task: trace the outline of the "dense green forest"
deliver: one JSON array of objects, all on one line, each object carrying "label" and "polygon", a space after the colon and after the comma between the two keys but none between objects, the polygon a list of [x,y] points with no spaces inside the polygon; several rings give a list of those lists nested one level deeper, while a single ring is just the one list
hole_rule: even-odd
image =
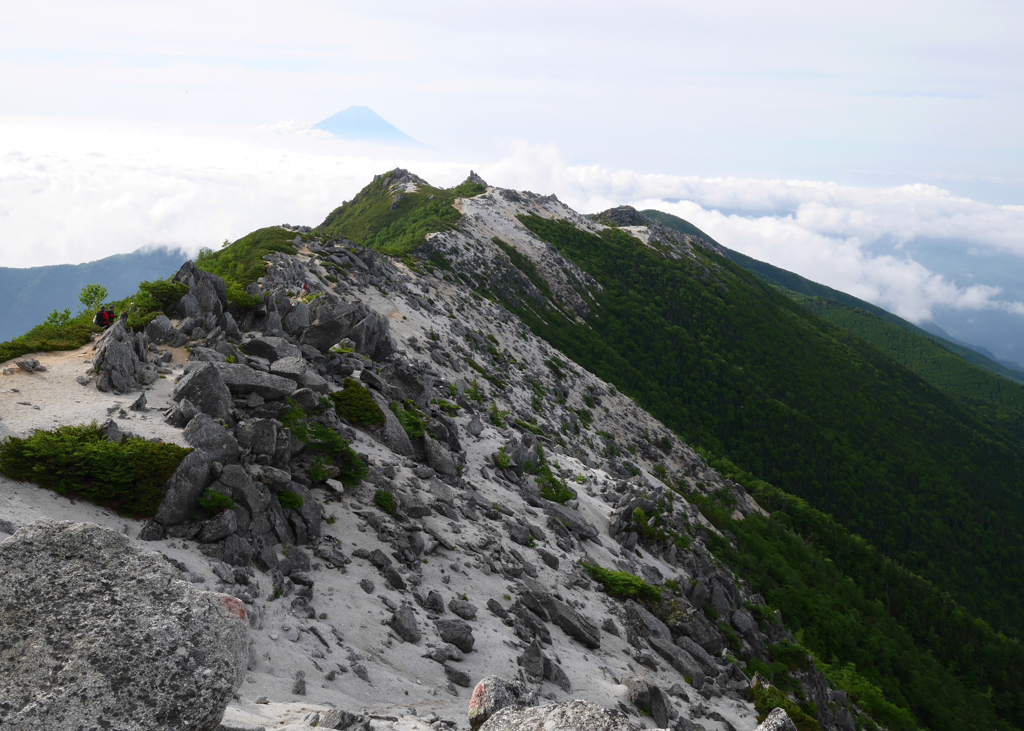
[{"label": "dense green forest", "polygon": [[794,300],[821,317],[867,341],[937,388],[981,412],[991,421],[998,423],[1008,432],[1012,432],[1019,438],[1024,439],[1024,386],[969,363],[957,355],[939,346],[932,340],[861,309],[848,306],[829,299],[807,297],[791,294]]},{"label": "dense green forest", "polygon": [[[739,522],[730,518],[731,507],[726,499],[692,497],[715,526],[737,535],[736,545],[713,536],[712,547],[779,611],[801,644],[813,652],[819,666],[837,687],[845,688],[873,717],[897,730],[924,726],[935,730],[969,728],[1000,729],[1024,727],[1024,688],[1019,681],[1019,670],[1024,662],[1024,648],[1019,641],[1008,639],[962,609],[951,597],[878,553],[872,546],[805,502],[752,477],[725,459],[709,459],[713,467],[743,484],[772,514],[770,519],[754,514]],[[896,708],[910,709],[919,723],[910,723]]]},{"label": "dense green forest", "polygon": [[[668,261],[619,230],[607,229],[599,236],[582,232],[567,223],[522,216],[523,223],[595,277],[604,287],[586,327],[545,311],[543,318],[525,310],[519,313],[537,332],[582,364],[618,386],[687,439],[716,455],[728,455],[744,474],[755,474],[835,518],[830,539],[821,546],[838,573],[824,572],[810,557],[789,555],[795,545],[783,522],[758,520],[734,527],[753,559],[730,556],[804,632],[804,639],[826,663],[854,664],[931,728],[951,728],[948,719],[928,712],[950,684],[948,708],[975,708],[971,728],[993,728],[980,708],[987,706],[1005,721],[1021,725],[1022,700],[1012,689],[1021,657],[1018,644],[966,613],[975,612],[1006,633],[1020,636],[1024,506],[1021,493],[1019,449],[986,417],[945,395],[861,339],[827,323],[732,262],[701,250],[696,261]],[[943,600],[918,615],[899,615],[890,581],[879,594],[876,565],[841,551],[839,532],[861,535],[928,581],[893,567],[901,579],[900,607],[908,608],[923,585]],[[939,632],[950,614],[964,618],[964,626],[984,628],[987,673],[1002,673],[1001,686],[986,673],[976,674],[977,659],[961,634]],[[969,657],[955,655],[958,647],[968,647]]]},{"label": "dense green forest", "polygon": [[[543,335],[582,364],[621,386],[692,443],[731,458],[736,464],[822,509],[911,568],[954,593],[966,605],[999,626],[1017,633],[1024,624],[1020,603],[1024,506],[1019,479],[1021,460],[1015,445],[1007,444],[996,429],[860,339],[827,324],[727,260],[699,250],[696,261],[666,261],[619,230],[608,229],[598,236],[580,231],[567,223],[523,216],[524,224],[578,263],[604,286],[587,327],[525,314]],[[992,564],[1005,567],[999,576],[988,574]]]},{"label": "dense green forest", "polygon": [[[970,348],[958,344],[927,331],[881,308],[842,292],[820,284],[783,269],[722,247],[736,263],[765,281],[782,288],[790,293],[816,299],[827,299],[848,307],[860,310],[875,316],[886,322],[930,341],[941,348],[980,368],[1020,384],[1024,384],[1024,372],[1007,367]],[[644,215],[676,232],[700,237],[721,246],[702,231],[683,219],[659,211],[645,210]],[[929,381],[925,375],[917,371],[912,363],[902,363]],[[883,346],[883,352],[898,358],[896,353],[887,351]]]}]

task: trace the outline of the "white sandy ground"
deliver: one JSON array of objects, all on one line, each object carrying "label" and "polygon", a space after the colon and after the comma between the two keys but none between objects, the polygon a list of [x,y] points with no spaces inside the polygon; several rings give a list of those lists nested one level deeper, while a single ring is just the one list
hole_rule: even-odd
[{"label": "white sandy ground", "polygon": [[[468,728],[466,713],[471,689],[458,688],[457,696],[449,695],[443,666],[423,656],[440,638],[409,590],[392,590],[368,562],[354,557],[345,574],[314,560],[315,589],[311,605],[328,616],[321,620],[295,619],[285,601],[265,601],[271,590],[269,579],[257,571],[257,603],[246,608],[260,618],[251,633],[256,661],[224,718],[232,723],[282,729],[331,706],[400,720],[374,719],[375,729],[423,729],[437,717],[458,722],[459,729]],[[436,513],[419,521],[456,543],[454,551],[440,547],[422,564],[422,590],[437,589],[446,600],[464,595],[479,609],[473,624],[476,647],[456,667],[468,673],[474,683],[489,673],[515,678],[522,646],[507,627],[485,608],[491,597],[507,608],[517,593],[514,583],[491,571],[483,555],[496,535],[508,542],[501,525],[487,520],[451,522]],[[110,409],[126,408],[136,397],[100,393],[74,381],[90,369],[91,345],[76,351],[34,355],[49,371],[0,376],[0,435],[27,436],[33,429],[106,420]],[[499,349],[512,352],[522,362],[539,362],[559,353],[527,333],[514,318],[503,324],[500,309],[484,301],[465,306],[465,291],[431,276],[428,290],[443,313],[435,315],[411,308],[404,297],[390,297],[369,286],[359,293],[360,299],[389,317],[396,345],[403,349],[413,334],[423,343],[431,329],[445,339],[452,334],[444,310],[456,312],[462,325],[496,337]],[[585,698],[607,707],[630,702],[620,681],[627,672],[644,669],[632,663],[632,653],[624,638],[602,631],[600,650],[590,651],[549,624],[555,643],[544,651],[563,668],[574,686],[568,695],[547,682],[542,689],[547,701]],[[93,522],[136,537],[142,524],[82,501],[73,501],[46,490],[0,477],[0,517],[19,527],[43,517]],[[507,506],[536,525],[545,526],[544,515],[525,504],[513,488],[482,476],[480,467],[514,432],[488,425],[476,440],[465,431],[469,415],[456,418],[468,457],[467,481],[489,500]],[[588,559],[609,567],[618,563],[620,547],[607,537],[609,506],[595,491],[612,482],[608,474],[565,455],[550,455],[565,471],[586,476],[586,488],[579,491],[579,513],[602,530],[602,546],[587,542]],[[366,483],[325,506],[334,523],[324,525],[324,535],[337,539],[347,556],[356,548],[390,550],[354,511],[372,508],[373,487]],[[577,556],[566,555],[551,540],[540,543],[562,561],[557,572],[530,555],[544,582],[599,626],[618,604],[603,594],[565,586]],[[181,431],[163,423],[162,415],[174,383],[171,375],[146,392],[151,411],[116,420],[122,428],[139,435],[183,444]],[[623,425],[664,430],[658,422],[595,377],[580,369],[579,383],[601,386],[608,411],[595,413],[595,427],[615,431]],[[226,590],[196,543],[167,539],[139,544],[182,562],[206,588]],[[378,466],[395,465],[398,491],[415,492],[410,463],[360,432],[353,446]],[[408,647],[383,623],[392,615],[381,599],[413,605],[423,637],[415,649]],[[752,706],[722,698],[706,702],[690,688],[691,699],[719,713],[740,731],[756,728]],[[475,374],[462,363],[460,371],[432,364],[450,382],[470,380]],[[664,689],[683,679],[661,662],[662,671],[648,673]],[[517,393],[515,397],[498,399],[500,408],[529,408],[529,394]],[[297,671],[305,672],[307,695],[291,694]],[[666,577],[680,572],[644,554]],[[369,683],[360,679],[350,668],[357,662],[367,667]],[[704,717],[699,722],[710,731],[725,727]],[[376,585],[369,595],[358,584],[364,577]],[[184,351],[175,352],[175,374],[180,374]],[[430,355],[409,350],[409,356],[426,360]],[[329,681],[325,676],[332,670],[345,670]],[[409,282],[427,295],[422,283]]]},{"label": "white sandy ground", "polygon": [[[144,437],[182,444],[181,431],[165,424],[161,412],[168,407],[175,376],[161,377],[145,392],[150,411],[144,414],[127,411],[139,394],[119,395],[97,391],[93,383],[83,387],[75,381],[78,376],[92,377],[93,346],[89,344],[76,350],[29,354],[15,360],[34,358],[47,368],[46,372],[28,373],[14,365],[13,360],[0,364],[0,370],[12,370],[10,375],[0,374],[0,439],[9,436],[27,437],[35,429],[51,429],[60,424],[85,424],[95,421],[100,424],[113,416],[123,429]],[[187,353],[182,349],[171,349],[174,356],[171,367],[180,376]],[[128,412],[130,418],[122,419],[117,416],[121,408]]]}]

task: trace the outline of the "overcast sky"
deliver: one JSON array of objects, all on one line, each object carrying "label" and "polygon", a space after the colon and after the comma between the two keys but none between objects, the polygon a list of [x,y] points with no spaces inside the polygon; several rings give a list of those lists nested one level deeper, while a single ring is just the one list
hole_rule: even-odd
[{"label": "overcast sky", "polygon": [[[633,201],[685,216],[729,246],[870,300],[916,321],[939,320],[942,312],[1018,314],[1010,325],[1024,323],[1024,282],[1008,271],[1024,269],[1024,99],[1024,2],[657,2],[375,3],[335,2],[99,2],[35,2],[5,8],[0,33],[0,267],[83,261],[153,243],[212,246],[272,222],[315,223],[382,169],[403,163],[437,184],[454,184],[474,167],[493,184],[552,193],[585,211]],[[435,151],[419,155],[336,143],[304,128],[350,105],[366,105]]]}]

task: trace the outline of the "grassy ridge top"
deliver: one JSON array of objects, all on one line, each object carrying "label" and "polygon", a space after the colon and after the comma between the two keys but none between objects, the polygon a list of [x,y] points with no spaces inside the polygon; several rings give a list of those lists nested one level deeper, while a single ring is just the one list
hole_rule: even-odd
[{"label": "grassy ridge top", "polygon": [[198,268],[221,277],[228,284],[234,283],[243,288],[263,276],[267,266],[262,257],[275,252],[290,254],[296,253],[292,245],[296,234],[280,227],[275,226],[256,230],[215,252],[205,248],[195,260]]},{"label": "grassy ridge top", "polygon": [[427,234],[452,229],[462,215],[452,206],[457,198],[470,197],[487,192],[483,186],[468,180],[451,189],[436,188],[425,184],[419,184],[414,192],[400,192],[392,185],[394,176],[387,174],[377,178],[352,199],[333,211],[314,232],[327,238],[347,238],[365,247],[398,257],[406,255],[423,243]]}]

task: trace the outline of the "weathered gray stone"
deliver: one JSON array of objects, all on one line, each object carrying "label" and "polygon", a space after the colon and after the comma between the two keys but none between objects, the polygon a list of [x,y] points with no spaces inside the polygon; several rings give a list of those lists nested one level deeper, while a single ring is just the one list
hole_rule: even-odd
[{"label": "weathered gray stone", "polygon": [[380,392],[369,390],[372,396],[385,417],[385,423],[380,427],[372,431],[372,435],[397,454],[408,457],[413,456],[415,452],[408,436],[395,414],[391,410],[387,399]]},{"label": "weathered gray stone", "polygon": [[96,353],[92,361],[93,367],[98,373],[96,386],[99,391],[123,394],[138,390],[142,387],[143,363],[139,361],[134,348],[134,339],[125,328],[124,323],[119,320],[100,337],[94,346]]},{"label": "weathered gray stone", "polygon": [[201,362],[212,363],[223,363],[227,361],[227,356],[217,350],[199,346],[194,346],[189,353],[189,362],[190,366],[195,363]]},{"label": "weathered gray stone", "polygon": [[307,366],[306,362],[300,357],[286,357],[271,363],[270,370],[271,374],[292,380],[295,384],[295,388],[307,388],[317,393],[327,393],[329,389],[327,381]]},{"label": "weathered gray stone", "polygon": [[255,393],[267,400],[279,399],[289,395],[296,390],[295,382],[289,379],[255,370],[245,365],[237,364],[216,364],[222,378],[229,391],[234,395],[244,395]]},{"label": "weathered gray stone", "polygon": [[673,639],[670,630],[663,622],[633,600],[628,600],[625,604],[626,619],[631,629],[639,636],[645,639],[651,636],[656,636],[668,640]]},{"label": "weathered gray stone", "polygon": [[335,729],[347,731],[370,731],[371,727],[371,720],[368,716],[358,715],[339,709],[329,709],[320,716],[318,728]]},{"label": "weathered gray stone", "polygon": [[468,718],[472,730],[478,729],[493,715],[504,708],[524,704],[530,700],[530,695],[524,685],[518,681],[511,681],[495,675],[489,675],[479,681],[473,691],[469,705]]},{"label": "weathered gray stone", "polygon": [[552,502],[547,502],[544,506],[549,515],[552,515],[561,522],[571,531],[576,534],[581,538],[586,539],[595,538],[599,533],[596,527],[585,519],[576,511],[571,508]]},{"label": "weathered gray stone", "polygon": [[475,641],[471,626],[463,620],[459,619],[437,619],[434,623],[442,640],[450,643],[454,645],[462,651],[467,653],[472,651]]},{"label": "weathered gray stone", "polygon": [[169,319],[163,314],[159,314],[145,326],[145,332],[152,343],[159,345],[166,343],[174,336],[174,329]]},{"label": "weathered gray stone", "polygon": [[216,289],[208,278],[204,278],[193,287],[190,293],[194,296],[199,308],[200,313],[206,315],[212,315],[215,319],[220,317],[223,312],[223,304],[221,301]]},{"label": "weathered gray stone", "polygon": [[552,622],[558,626],[567,634],[591,649],[596,649],[600,647],[600,632],[599,628],[567,604],[546,593],[540,600],[550,617]]},{"label": "weathered gray stone", "polygon": [[741,608],[732,613],[731,622],[734,628],[742,635],[746,636],[756,631],[757,625],[751,613],[746,608]]},{"label": "weathered gray stone", "polygon": [[691,655],[668,640],[652,636],[648,641],[649,645],[682,675],[696,688],[700,689],[705,683],[705,674],[698,663]]},{"label": "weathered gray stone", "polygon": [[166,413],[165,422],[177,428],[184,428],[194,417],[200,413],[199,408],[188,399],[182,399],[180,402],[172,406]]},{"label": "weathered gray stone", "polygon": [[206,414],[200,414],[193,419],[184,430],[183,435],[186,443],[195,448],[204,450],[209,456],[212,461],[228,464],[237,460],[240,453],[238,443],[233,434]]},{"label": "weathered gray stone", "polygon": [[574,700],[563,703],[536,707],[508,706],[496,712],[480,727],[480,731],[548,731],[555,729],[562,731],[639,731],[644,727],[630,722],[624,714],[617,710],[608,710],[586,700]]},{"label": "weathered gray stone", "polygon": [[266,336],[249,339],[242,344],[243,350],[252,355],[263,358],[271,362],[287,357],[301,357],[301,351],[297,346],[280,337]]},{"label": "weathered gray stone", "polygon": [[[226,563],[235,566],[245,567],[251,565],[255,555],[255,551],[250,543],[236,534],[232,534],[227,537],[224,543],[222,554],[222,560]],[[237,512],[242,512],[241,509]]]},{"label": "weathered gray stone", "polygon": [[476,618],[477,608],[471,603],[464,600],[453,598],[448,605],[448,609],[461,618],[467,620],[472,620]]},{"label": "weathered gray stone", "polygon": [[174,473],[167,483],[164,497],[158,509],[155,520],[165,526],[176,525],[188,521],[198,508],[198,500],[210,483],[210,473],[211,461],[209,456],[202,448],[194,450],[184,457]]},{"label": "weathered gray stone", "polygon": [[444,671],[447,678],[455,685],[462,687],[469,687],[471,683],[471,677],[468,673],[453,666],[445,664],[444,667]]},{"label": "weathered gray stone", "polygon": [[136,548],[125,535],[91,524],[43,520],[26,527],[0,545],[0,697],[0,727],[29,731],[59,728],[89,728],[211,731],[217,727],[226,706],[243,680],[248,654],[246,612],[238,598],[198,591],[160,555]]},{"label": "weathered gray stone", "polygon": [[426,457],[428,463],[437,473],[448,476],[455,474],[455,463],[447,449],[435,440],[429,434],[425,434],[423,438]]},{"label": "weathered gray stone", "polygon": [[674,632],[690,637],[706,651],[712,654],[718,654],[724,648],[725,644],[720,632],[705,618],[701,612],[697,611],[674,622],[672,628]]},{"label": "weathered gray stone", "polygon": [[686,636],[682,636],[676,639],[675,644],[684,650],[694,658],[700,665],[704,672],[713,677],[719,674],[720,669],[714,658],[692,639]]},{"label": "weathered gray stone", "polygon": [[229,415],[232,401],[230,392],[223,380],[218,369],[211,364],[204,364],[193,369],[180,380],[173,391],[172,400],[179,402],[188,400],[206,414],[214,418],[224,419]]},{"label": "weathered gray stone", "polygon": [[382,360],[393,352],[388,319],[363,304],[338,303],[321,306],[317,312],[316,322],[304,331],[301,338],[301,343],[311,346],[322,352],[326,352],[346,337],[354,341],[356,351],[369,355],[373,360]]},{"label": "weathered gray stone", "polygon": [[198,537],[199,541],[205,543],[212,543],[221,540],[234,533],[238,528],[235,512],[232,510],[225,510],[204,524],[203,528]]},{"label": "weathered gray stone", "polygon": [[797,727],[788,715],[786,711],[781,708],[775,708],[769,713],[767,718],[757,727],[756,731],[797,731]]},{"label": "weathered gray stone", "polygon": [[236,426],[235,432],[240,448],[254,455],[273,455],[275,450],[278,428],[276,423],[269,419],[250,419]]},{"label": "weathered gray stone", "polygon": [[260,514],[265,510],[271,499],[271,493],[267,486],[259,482],[252,480],[248,472],[241,465],[228,465],[223,468],[217,482],[210,488],[231,496],[237,504],[243,507],[252,515]]},{"label": "weathered gray stone", "polygon": [[543,675],[544,679],[555,684],[567,693],[571,692],[572,686],[571,681],[563,669],[549,657],[543,656],[544,668]]},{"label": "weathered gray stone", "polygon": [[403,604],[394,612],[389,624],[395,632],[404,642],[415,643],[419,642],[421,635],[413,610],[409,605]]}]

